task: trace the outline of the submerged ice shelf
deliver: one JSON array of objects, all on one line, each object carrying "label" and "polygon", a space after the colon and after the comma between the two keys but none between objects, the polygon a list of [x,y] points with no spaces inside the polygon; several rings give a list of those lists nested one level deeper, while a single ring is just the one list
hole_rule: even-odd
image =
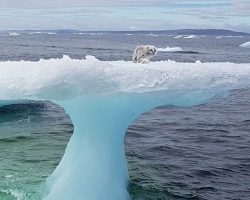
[{"label": "submerged ice shelf", "polygon": [[[173,92],[167,95],[161,92],[136,94],[126,94],[108,95],[89,97],[79,97],[73,100],[56,102],[60,105],[65,108],[66,112],[70,115],[75,127],[74,134],[69,143],[64,156],[60,164],[48,180],[48,195],[46,199],[70,199],[74,196],[74,199],[103,199],[107,200],[114,199],[130,199],[127,190],[128,176],[127,163],[124,150],[124,140],[127,127],[131,124],[134,119],[142,113],[156,106],[166,104],[188,106],[203,102],[212,96],[212,93],[204,93],[201,91],[182,93],[178,92]],[[196,100],[189,101],[192,96]]]},{"label": "submerged ice shelf", "polygon": [[70,116],[74,125],[74,133],[68,145],[64,155],[59,165],[48,179],[44,191],[44,200],[51,200],[57,199],[64,200],[72,199],[77,200],[85,199],[90,200],[125,200],[130,198],[127,191],[128,173],[124,149],[124,138],[127,127],[131,124],[134,119],[144,112],[161,105],[191,106],[203,103],[215,96],[225,94],[228,90],[246,87],[250,87],[250,64],[216,63],[178,63],[170,61],[153,62],[145,65],[122,61],[100,61],[90,56],[83,60],[74,60],[65,56],[61,59],[41,60],[37,62],[0,62],[0,99],[6,101],[0,101],[0,106],[13,103],[12,100],[29,99],[45,99],[54,101],[63,107]]}]

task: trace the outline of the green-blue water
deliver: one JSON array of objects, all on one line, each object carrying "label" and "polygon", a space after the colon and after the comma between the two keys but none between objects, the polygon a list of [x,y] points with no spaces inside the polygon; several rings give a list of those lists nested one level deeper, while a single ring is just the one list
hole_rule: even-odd
[{"label": "green-blue water", "polygon": [[63,154],[70,137],[73,131],[73,126],[68,117],[61,108],[49,102],[31,102],[27,104],[11,105],[0,108],[0,178],[0,200],[6,200],[39,199],[40,196],[39,191],[43,191],[41,187],[45,180],[52,172],[58,164]]}]

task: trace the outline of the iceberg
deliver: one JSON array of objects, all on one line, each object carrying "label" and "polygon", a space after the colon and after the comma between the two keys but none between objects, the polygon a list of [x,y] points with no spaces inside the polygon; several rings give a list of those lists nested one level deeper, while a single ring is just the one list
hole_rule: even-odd
[{"label": "iceberg", "polygon": [[246,48],[250,48],[250,41],[248,42],[246,42],[240,45],[240,47]]},{"label": "iceberg", "polygon": [[68,144],[61,162],[47,180],[43,190],[43,200],[67,200],[71,199],[78,200],[86,199],[91,200],[126,200],[130,199],[127,187],[129,179],[124,147],[124,139],[127,127],[141,114],[157,106],[165,105],[186,106],[191,106],[207,102],[216,95],[226,95],[229,90],[249,87],[250,79],[250,64],[218,63],[180,63],[172,61],[166,61],[152,62],[147,64],[133,63],[129,61],[100,61],[92,56],[87,56],[86,59],[78,60],[65,56],[61,59],[41,60],[37,62],[22,61],[0,62],[0,105],[6,105],[27,99],[44,99],[53,101],[62,106],[70,116],[74,126],[74,132]]},{"label": "iceberg", "polygon": [[164,52],[180,52],[184,50],[180,47],[167,47],[165,48],[157,48],[157,51]]}]

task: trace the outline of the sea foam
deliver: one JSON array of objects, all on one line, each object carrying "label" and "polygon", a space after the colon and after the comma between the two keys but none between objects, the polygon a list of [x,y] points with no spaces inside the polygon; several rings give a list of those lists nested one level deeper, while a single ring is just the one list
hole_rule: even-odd
[{"label": "sea foam", "polygon": [[13,104],[13,100],[28,99],[44,99],[51,100],[61,105],[70,116],[74,126],[74,133],[69,142],[62,160],[53,173],[48,179],[44,187],[44,200],[67,200],[71,199],[78,200],[86,199],[91,200],[125,200],[130,199],[127,189],[128,179],[128,171],[124,148],[124,137],[128,126],[142,113],[160,105],[190,106],[203,103],[217,95],[224,95],[228,90],[249,87],[250,79],[250,64],[218,63],[180,63],[172,61],[163,61],[144,64],[121,61],[99,61],[95,57],[89,56],[82,60],[76,60],[65,56],[61,59],[41,60],[37,62],[22,61],[18,62],[0,62],[0,93],[1,105]]}]

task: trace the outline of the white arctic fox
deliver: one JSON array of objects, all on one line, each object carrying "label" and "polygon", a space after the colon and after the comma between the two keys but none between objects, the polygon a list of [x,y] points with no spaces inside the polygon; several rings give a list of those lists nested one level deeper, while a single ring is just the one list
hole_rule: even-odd
[{"label": "white arctic fox", "polygon": [[158,49],[154,46],[148,45],[144,45],[146,46],[139,46],[135,49],[133,57],[133,62],[136,63],[148,63],[150,62],[150,58],[154,56],[156,54],[157,50]]}]

